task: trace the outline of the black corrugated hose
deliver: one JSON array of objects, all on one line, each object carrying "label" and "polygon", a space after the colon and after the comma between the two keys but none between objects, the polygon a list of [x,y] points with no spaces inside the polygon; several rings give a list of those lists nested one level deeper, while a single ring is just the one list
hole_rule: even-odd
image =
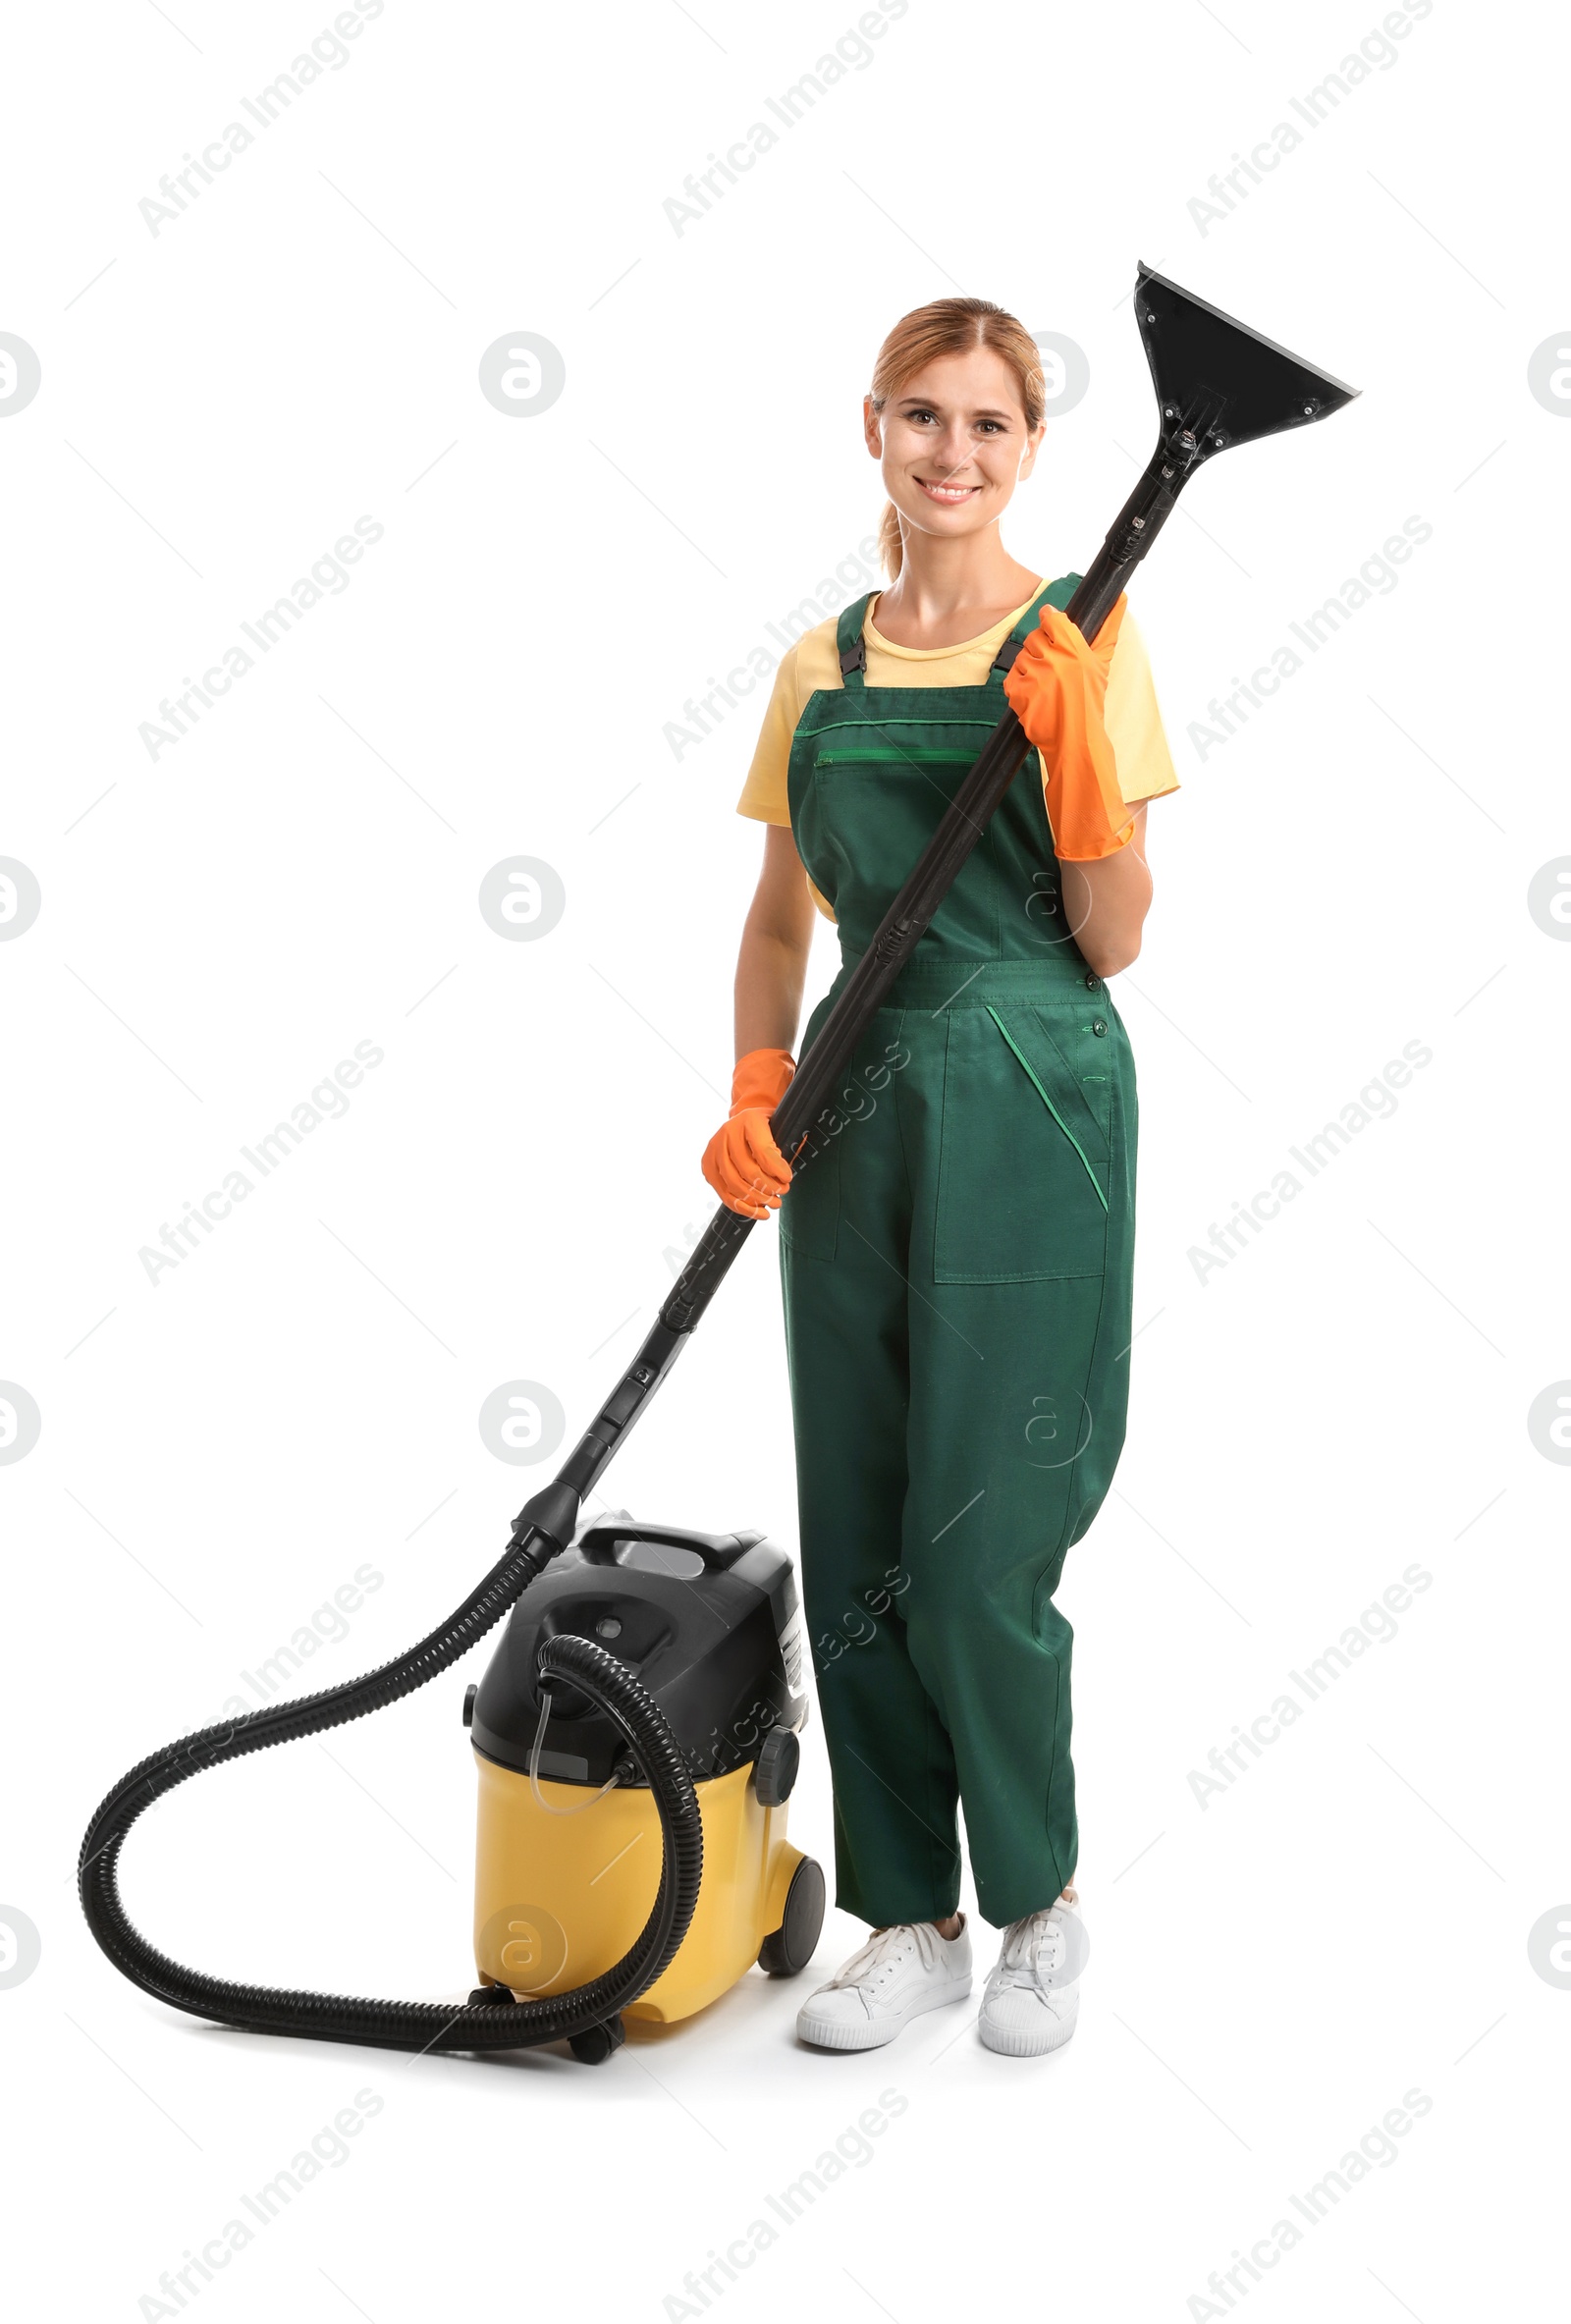
[{"label": "black corrugated hose", "polygon": [[671,1727],[645,1688],[619,1659],[589,1640],[563,1633],[542,1643],[539,1671],[570,1681],[618,1723],[650,1784],[663,1832],[660,1886],[646,1924],[623,1959],[589,1983],[562,1994],[502,2005],[451,2006],[337,1996],[242,1984],[185,1969],[148,1944],[127,1915],[118,1888],[119,1850],[136,1817],[181,1783],[212,1766],[379,1711],[440,1674],[494,1626],[559,1546],[530,1529],[447,1622],[399,1657],[361,1678],[200,1731],[150,1756],[117,1784],[95,1812],[82,1844],[78,1875],[81,1905],[98,1945],[128,1978],[160,2001],[206,2020],[251,2030],[415,2051],[475,2052],[529,2047],[589,2031],[649,1987],[672,1960],[691,1921],[702,1875],[702,1829],[696,1792]]}]

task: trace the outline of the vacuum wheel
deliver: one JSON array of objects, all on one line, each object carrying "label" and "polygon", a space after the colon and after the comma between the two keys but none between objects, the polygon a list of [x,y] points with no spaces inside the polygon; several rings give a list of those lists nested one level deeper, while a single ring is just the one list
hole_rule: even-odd
[{"label": "vacuum wheel", "polygon": [[788,1889],[782,1925],[765,1939],[758,1958],[759,1965],[770,1976],[793,1976],[808,1965],[822,1928],[826,1903],[826,1885],[823,1870],[815,1861],[805,1857],[796,1868]]},{"label": "vacuum wheel", "polygon": [[605,2063],[625,2041],[624,2026],[619,2014],[569,2038],[569,2045],[572,2055],[582,2063],[597,2065]]}]

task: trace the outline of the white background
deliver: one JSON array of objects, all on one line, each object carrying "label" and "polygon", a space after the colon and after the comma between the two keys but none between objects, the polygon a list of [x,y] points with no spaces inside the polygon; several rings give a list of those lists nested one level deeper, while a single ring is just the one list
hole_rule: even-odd
[{"label": "white background", "polygon": [[[1529,1404],[1569,1374],[1560,1165],[1568,946],[1529,914],[1529,880],[1570,850],[1559,682],[1566,424],[1528,390],[1532,352],[1567,326],[1555,29],[1441,0],[1314,131],[1289,109],[1380,25],[1371,4],[978,11],[917,0],[752,172],[678,235],[661,206],[854,25],[845,7],[388,8],[277,124],[155,236],[136,207],[331,23],[331,10],[133,5],[21,18],[8,34],[4,328],[38,351],[42,388],[6,425],[4,853],[32,869],[43,909],[0,957],[8,1127],[1,1371],[42,1413],[35,1449],[3,1468],[8,1811],[0,1899],[42,1932],[41,1966],[3,1993],[14,2313],[127,2317],[362,2088],[382,2113],[189,2307],[206,2317],[680,2316],[680,2288],[889,2089],[905,2111],[712,2309],[760,2320],[1034,2311],[1149,2319],[1227,2312],[1206,2287],[1413,2089],[1431,2110],[1267,2276],[1225,2296],[1251,2314],[1430,2323],[1533,2309],[1563,2177],[1569,1994],[1533,1970],[1529,1928],[1571,1897],[1563,1793],[1566,1471],[1529,1438]],[[1012,513],[1013,552],[1048,574],[1087,562],[1153,440],[1151,394],[1127,297],[1139,257],[1364,390],[1341,416],[1209,467],[1134,589],[1183,786],[1150,818],[1157,897],[1141,961],[1115,987],[1137,1053],[1143,1109],[1132,1418],[1114,1495],[1067,1566],[1090,1970],[1075,2042],[1042,2064],[992,2058],[956,2012],[863,2059],[796,2048],[797,1986],[750,1976],[703,2017],[588,2071],[552,2052],[487,2065],[251,2038],[174,2016],[118,1979],[88,1939],[71,1877],[81,1828],[119,1772],[220,1706],[364,1562],[384,1577],[308,1683],[368,1669],[436,1623],[500,1552],[514,1508],[550,1472],[503,1467],[478,1435],[481,1399],[515,1378],[549,1385],[577,1432],[631,1352],[711,1203],[697,1164],[729,1085],[731,967],[760,839],[733,812],[763,693],[677,761],[662,730],[873,529],[881,503],[857,409],[879,339],[906,308],[962,288],[1080,344],[1092,373]],[[129,1844],[127,1899],[155,1941],[216,1973],[428,1997],[466,1989],[473,1774],[459,1704],[487,1648],[389,1715],[184,1789]],[[774,1228],[761,1231],[611,1481],[641,1515],[795,1537]],[[156,762],[136,730],[364,514],[385,528],[350,578]],[[155,1287],[136,1255],[363,1040],[386,1053],[352,1100]],[[1433,536],[1238,734],[1202,757],[1186,730],[1413,515]],[[1200,1281],[1191,1251],[1411,1041],[1434,1061],[1246,1250]],[[1204,1808],[1188,1778],[1414,1563],[1431,1586],[1302,1719]],[[476,908],[483,874],[513,854],[556,868],[568,909],[544,941],[502,942]],[[504,416],[477,390],[481,352],[522,330],[561,350],[568,385],[549,411]],[[1283,120],[1304,141],[1218,220],[1189,205]],[[828,1779],[815,1720],[791,1833],[831,1857]],[[821,1975],[859,1939],[832,1915]]]}]

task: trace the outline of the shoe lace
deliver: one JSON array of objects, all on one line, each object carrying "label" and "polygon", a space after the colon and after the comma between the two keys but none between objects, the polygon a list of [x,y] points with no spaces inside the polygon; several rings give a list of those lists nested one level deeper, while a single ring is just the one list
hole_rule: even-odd
[{"label": "shoe lace", "polygon": [[916,1938],[912,1924],[894,1924],[875,1932],[863,1946],[847,1960],[829,1981],[831,1986],[839,1987],[862,1982],[869,1972],[891,1965]]},{"label": "shoe lace", "polygon": [[1050,1972],[1060,1966],[1064,1958],[1065,1943],[1059,1908],[1056,1905],[1041,1910],[1011,1925],[1007,1930],[999,1968],[1016,1977],[1023,1975],[1034,1980],[1044,1965]]}]

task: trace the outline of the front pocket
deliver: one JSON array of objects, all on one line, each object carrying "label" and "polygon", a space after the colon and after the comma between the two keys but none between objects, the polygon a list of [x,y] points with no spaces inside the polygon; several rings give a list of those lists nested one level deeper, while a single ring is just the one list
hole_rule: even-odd
[{"label": "front pocket", "polygon": [[1015,1005],[955,1010],[948,1019],[935,1226],[934,1278],[941,1282],[1002,1282],[1098,1276],[1105,1270],[1110,1207],[1121,1198],[1111,1130],[1112,1103],[1107,1039],[1095,1035],[1077,1008],[1049,1012]]},{"label": "front pocket", "polygon": [[830,1138],[805,1168],[793,1173],[792,1183],[782,1200],[779,1212],[781,1241],[797,1257],[832,1262],[836,1256],[840,1216],[840,1147],[838,1139]]}]

